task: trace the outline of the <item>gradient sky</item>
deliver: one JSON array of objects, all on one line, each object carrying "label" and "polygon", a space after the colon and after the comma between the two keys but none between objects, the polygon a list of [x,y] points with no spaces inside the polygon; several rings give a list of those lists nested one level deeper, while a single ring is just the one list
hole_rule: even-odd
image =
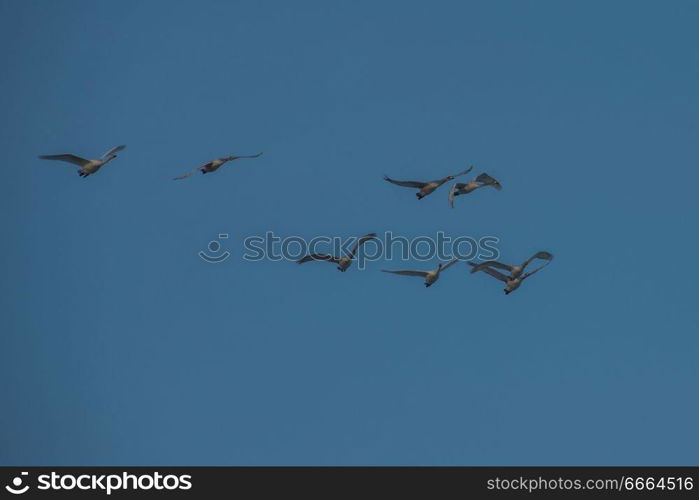
[{"label": "gradient sky", "polygon": [[[467,464],[699,464],[699,332],[697,327],[699,138],[699,5],[695,2],[501,2],[64,1],[0,0],[0,115],[3,182],[0,186],[3,274],[0,283],[0,464]],[[342,274],[326,263],[244,262],[242,238],[270,230],[282,236],[349,236],[389,230],[404,235],[498,236],[503,261],[519,262],[538,249],[555,253],[553,264],[506,297],[501,283],[456,264],[429,290],[418,279],[379,273],[380,268],[433,267],[435,263],[378,262]],[[503,191],[481,190],[447,207],[446,188],[418,202],[413,191],[382,182],[381,175],[430,180],[472,164],[501,180]],[[68,152],[93,157],[122,142],[128,149],[96,175],[81,180],[70,165],[39,160],[36,155]],[[174,182],[171,178],[217,156],[262,152],[262,158],[231,163],[214,174]],[[232,258],[214,266],[196,254],[222,231]]]}]

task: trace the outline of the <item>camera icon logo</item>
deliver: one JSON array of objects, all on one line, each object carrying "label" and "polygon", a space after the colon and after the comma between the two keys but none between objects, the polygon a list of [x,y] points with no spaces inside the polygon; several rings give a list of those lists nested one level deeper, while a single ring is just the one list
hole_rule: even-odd
[{"label": "camera icon logo", "polygon": [[5,486],[6,490],[11,493],[17,495],[22,494],[29,490],[29,485],[25,485],[24,487],[21,487],[23,480],[22,476],[27,476],[29,472],[21,472],[20,476],[14,477],[12,481],[12,486],[8,485]]},{"label": "camera icon logo", "polygon": [[209,253],[203,250],[198,252],[199,257],[203,260],[209,263],[219,263],[224,261],[232,254],[226,250],[217,255],[221,250],[221,244],[219,240],[228,239],[230,234],[224,233],[220,233],[217,240],[213,240],[208,243],[207,249]]}]

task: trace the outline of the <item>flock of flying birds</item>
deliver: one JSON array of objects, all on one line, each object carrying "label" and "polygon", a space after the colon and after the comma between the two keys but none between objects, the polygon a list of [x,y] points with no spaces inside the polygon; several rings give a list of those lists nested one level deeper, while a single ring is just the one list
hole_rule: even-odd
[{"label": "flock of flying birds", "polygon": [[[553,255],[546,251],[538,251],[519,265],[510,265],[494,260],[483,261],[479,263],[467,262],[471,267],[471,273],[482,272],[506,284],[503,293],[508,294],[519,288],[523,281],[548,265],[553,260]],[[78,175],[84,178],[96,173],[103,166],[117,157],[116,153],[125,149],[125,144],[113,148],[97,159],[87,159],[72,154],[40,155],[39,159],[64,161],[78,166]],[[324,261],[334,263],[341,272],[345,272],[351,265],[361,245],[377,237],[376,233],[370,233],[359,238],[349,253],[339,257],[327,254],[313,253],[305,256],[296,262],[300,264],[312,261]],[[468,182],[453,184],[449,191],[448,198],[449,205],[453,208],[455,196],[468,194],[480,188],[490,186],[498,190],[502,189],[501,183],[486,173],[481,173]],[[418,200],[434,192],[444,184],[470,172],[472,167],[455,174],[436,180],[423,182],[417,181],[399,181],[384,175],[384,180],[398,186],[419,189],[416,195]],[[425,287],[429,287],[438,280],[442,272],[461,260],[456,258],[446,263],[439,263],[436,268],[428,271],[416,270],[382,270],[383,272],[407,276],[423,277]],[[187,178],[199,172],[203,174],[214,172],[227,162],[245,158],[257,158],[263,154],[259,153],[251,155],[228,156],[214,159],[199,166],[192,170],[173,178],[177,180]],[[540,260],[545,262],[533,271],[524,272],[528,265],[535,260]]]}]

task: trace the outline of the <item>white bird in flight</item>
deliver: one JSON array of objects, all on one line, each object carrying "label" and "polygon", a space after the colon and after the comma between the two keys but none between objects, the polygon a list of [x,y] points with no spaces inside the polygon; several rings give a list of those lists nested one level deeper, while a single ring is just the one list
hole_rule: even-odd
[{"label": "white bird in flight", "polygon": [[218,158],[201,165],[190,171],[174,178],[176,180],[187,178],[199,171],[203,174],[213,172],[220,168],[224,164],[228,162],[243,158],[256,158],[262,155],[261,151],[260,153],[252,155],[231,156]]},{"label": "white bird in flight", "polygon": [[450,175],[438,180],[424,182],[418,181],[401,181],[392,179],[385,175],[384,176],[384,180],[396,185],[404,187],[416,188],[420,190],[416,195],[419,200],[435,191],[438,188],[445,183],[452,180],[456,177],[464,175],[472,170],[473,166],[456,174]]},{"label": "white bird in flight", "polygon": [[486,261],[473,265],[472,273],[479,271],[483,267],[493,267],[506,270],[510,273],[510,277],[515,278],[519,277],[527,266],[535,259],[548,261],[540,267],[544,267],[550,263],[553,259],[553,255],[546,251],[538,251],[527,259],[520,265],[510,265],[494,260]]},{"label": "white bird in flight", "polygon": [[454,199],[456,196],[470,193],[475,190],[487,186],[491,186],[498,190],[502,189],[501,185],[497,180],[485,173],[482,173],[467,183],[456,183],[451,187],[448,198],[450,206],[454,208]]},{"label": "white bird in flight", "polygon": [[[507,295],[520,287],[523,281],[548,265],[554,257],[548,252],[540,251],[525,261],[522,265],[516,266],[511,266],[495,261],[488,261],[477,264],[470,262],[468,264],[472,266],[471,273],[482,271],[491,276],[505,283],[504,293]],[[538,259],[546,260],[547,262],[534,270],[526,273],[523,272],[525,267],[535,258]],[[511,274],[508,276],[498,271],[493,267],[509,270]]]},{"label": "white bird in flight", "polygon": [[347,256],[337,257],[327,254],[314,253],[307,255],[296,261],[299,265],[313,260],[321,261],[325,261],[337,264],[337,269],[342,272],[345,272],[350,266],[359,247],[369,240],[376,238],[376,233],[370,233],[359,238]]},{"label": "white bird in flight", "polygon": [[40,155],[39,159],[55,160],[67,162],[79,166],[78,173],[80,177],[86,177],[97,172],[100,168],[110,161],[117,157],[116,153],[126,148],[124,144],[111,149],[98,159],[87,159],[71,154],[45,155]]},{"label": "white bird in flight", "polygon": [[439,279],[440,273],[460,260],[455,258],[447,264],[439,263],[437,268],[429,271],[407,270],[382,270],[383,272],[401,275],[421,277],[424,278],[425,287],[429,287]]}]

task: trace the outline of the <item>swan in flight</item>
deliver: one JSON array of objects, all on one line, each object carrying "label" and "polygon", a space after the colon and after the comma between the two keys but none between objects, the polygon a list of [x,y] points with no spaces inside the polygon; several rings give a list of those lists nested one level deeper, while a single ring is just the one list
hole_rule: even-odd
[{"label": "swan in flight", "polygon": [[243,158],[256,158],[262,155],[262,152],[257,154],[251,155],[231,156],[218,158],[201,165],[190,171],[174,178],[176,180],[187,178],[199,171],[203,174],[213,172],[220,168],[224,164],[228,162]]},{"label": "swan in flight", "polygon": [[392,179],[385,175],[384,176],[384,180],[396,185],[404,187],[416,188],[420,190],[416,195],[419,200],[435,191],[438,188],[445,183],[452,180],[456,177],[464,175],[472,170],[473,166],[469,166],[471,167],[456,174],[450,175],[438,180],[424,182],[416,181],[401,181]]},{"label": "swan in flight", "polygon": [[[491,276],[505,283],[504,293],[507,295],[520,287],[523,281],[536,273],[548,265],[553,258],[551,254],[547,252],[539,252],[519,266],[510,266],[494,261],[490,261],[477,264],[469,262],[472,267],[471,273],[482,271]],[[534,258],[540,258],[549,262],[527,273],[523,273],[523,268]],[[508,276],[493,268],[498,267],[505,269],[509,268],[515,272]],[[547,255],[545,256],[534,257],[541,254]]]},{"label": "swan in flight", "polygon": [[439,278],[441,272],[445,270],[460,260],[455,258],[447,264],[439,263],[437,268],[429,271],[407,270],[381,270],[384,272],[401,275],[421,277],[424,278],[425,287],[428,287],[435,283]]},{"label": "swan in flight", "polygon": [[314,260],[321,261],[325,261],[337,264],[337,269],[342,272],[345,272],[350,266],[359,247],[369,240],[376,238],[376,233],[370,233],[359,238],[347,256],[337,257],[332,255],[315,253],[307,255],[297,261],[298,264],[302,264]]},{"label": "swan in flight", "polygon": [[485,173],[482,173],[467,183],[455,183],[451,188],[449,194],[449,203],[452,208],[454,207],[454,199],[456,196],[470,193],[475,190],[487,186],[491,186],[498,190],[502,189],[501,185],[497,180]]},{"label": "swan in flight", "polygon": [[43,155],[38,156],[40,159],[64,161],[79,166],[78,175],[82,177],[86,177],[97,172],[100,168],[110,161],[117,157],[116,153],[126,148],[124,144],[111,149],[98,159],[87,159],[71,154]]},{"label": "swan in flight", "polygon": [[544,267],[550,263],[553,259],[553,255],[551,253],[544,251],[538,251],[527,259],[521,265],[509,265],[495,260],[481,262],[473,266],[471,273],[477,272],[483,267],[487,266],[502,269],[507,271],[510,273],[510,277],[515,278],[520,276],[528,265],[535,259],[548,261],[540,267]]}]

